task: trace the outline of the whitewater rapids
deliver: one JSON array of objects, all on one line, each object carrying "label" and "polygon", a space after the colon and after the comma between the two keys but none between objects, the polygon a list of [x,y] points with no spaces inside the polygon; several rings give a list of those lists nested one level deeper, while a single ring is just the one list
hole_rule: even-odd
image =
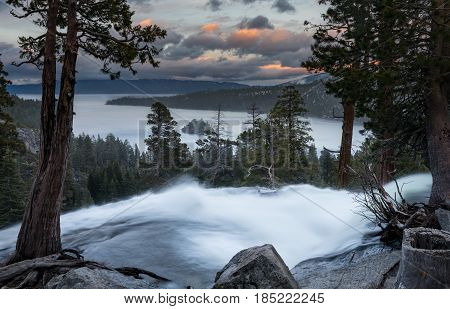
[{"label": "whitewater rapids", "polygon": [[[158,192],[151,192],[122,201],[101,206],[94,206],[63,215],[61,221],[64,247],[81,250],[86,258],[116,266],[132,266],[147,269],[172,280],[180,287],[192,286],[196,288],[206,288],[212,285],[216,272],[222,268],[234,254],[245,248],[269,243],[274,245],[289,267],[309,258],[336,254],[368,242],[378,241],[371,236],[376,228],[359,215],[353,192],[321,189],[308,185],[296,185],[283,187],[276,194],[262,195],[257,188],[228,188],[208,189],[190,180],[185,180]],[[411,201],[426,201],[431,189],[431,176],[426,173],[401,178],[398,183],[404,186],[404,196]],[[13,251],[19,226],[17,225],[0,231],[0,259]],[[395,185],[389,184],[386,189],[394,193]]]}]

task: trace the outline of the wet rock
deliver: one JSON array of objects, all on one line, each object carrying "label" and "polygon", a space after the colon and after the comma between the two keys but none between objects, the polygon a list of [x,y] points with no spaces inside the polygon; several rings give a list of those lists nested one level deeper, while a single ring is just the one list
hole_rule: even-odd
[{"label": "wet rock", "polygon": [[95,268],[93,269],[86,267],[73,269],[66,273],[52,278],[46,285],[45,288],[50,289],[150,289],[158,288],[158,282],[149,278],[143,279],[136,279],[132,277],[126,276],[116,271]]},{"label": "wet rock", "polygon": [[450,233],[443,231],[423,228],[405,229],[402,246],[402,257],[395,285],[397,288],[418,289],[430,288],[428,289],[450,288]]},{"label": "wet rock", "polygon": [[393,288],[400,258],[400,251],[380,244],[363,246],[342,254],[335,256],[323,258],[315,258],[300,263],[291,270],[291,272],[301,288],[308,289],[363,289],[386,288]]},{"label": "wet rock", "polygon": [[235,255],[225,267],[217,274],[214,287],[216,289],[294,289],[299,287],[283,260],[272,245],[265,245],[260,247],[255,247],[244,250]]},{"label": "wet rock", "polygon": [[436,210],[435,214],[440,225],[442,230],[445,231],[450,232],[450,211],[448,210],[443,209],[440,209]]}]

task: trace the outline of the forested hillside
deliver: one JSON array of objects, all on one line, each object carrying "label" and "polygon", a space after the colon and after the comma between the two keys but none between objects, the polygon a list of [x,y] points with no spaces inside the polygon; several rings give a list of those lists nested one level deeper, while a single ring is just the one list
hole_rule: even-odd
[{"label": "forested hillside", "polygon": [[[181,80],[153,79],[133,80],[109,80],[81,80],[77,82],[76,91],[79,94],[105,94],[103,93],[115,94],[182,94],[208,90],[209,91],[224,89],[238,89],[247,88],[247,85],[235,83],[227,82],[195,81]],[[13,94],[40,94],[42,90],[41,84],[28,84],[24,85],[12,85],[8,86],[8,91]],[[59,89],[59,81],[56,88]]]},{"label": "forested hillside", "polygon": [[[125,97],[109,101],[107,104],[112,105],[149,106],[155,101],[159,101],[171,108],[177,108],[207,110],[217,110],[219,105],[223,111],[247,111],[249,107],[255,105],[262,112],[268,112],[274,106],[277,99],[280,95],[284,86],[283,85],[270,87],[252,87],[243,89],[225,90],[205,92],[200,92],[170,97],[161,97],[153,99],[145,98],[135,98]],[[305,101],[308,115],[320,117],[333,117],[333,108],[337,113],[343,110],[339,100],[333,96],[326,93],[325,87],[322,81],[315,81],[309,84],[301,84],[295,85]]]}]

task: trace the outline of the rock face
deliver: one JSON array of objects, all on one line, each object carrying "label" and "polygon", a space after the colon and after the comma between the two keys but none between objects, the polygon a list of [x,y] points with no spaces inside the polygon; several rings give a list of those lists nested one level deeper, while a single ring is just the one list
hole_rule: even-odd
[{"label": "rock face", "polygon": [[244,250],[235,255],[225,267],[217,274],[214,287],[216,289],[294,289],[298,288],[297,283],[284,262],[280,256],[272,245],[266,245],[259,247],[255,247]]},{"label": "rock face", "polygon": [[402,246],[402,258],[395,286],[398,288],[416,289],[427,288],[431,289],[444,288],[450,288],[450,233],[444,231],[422,228],[410,229],[405,230]]},{"label": "rock face", "polygon": [[151,279],[137,279],[123,275],[120,272],[103,269],[92,269],[87,267],[84,267],[71,270],[65,274],[54,277],[46,284],[45,288],[50,289],[152,289],[159,287],[156,281]]},{"label": "rock face", "polygon": [[40,145],[40,138],[39,134],[40,134],[38,129],[21,128],[17,128],[17,132],[19,137],[24,143],[27,150],[28,151],[36,155],[39,151]]},{"label": "rock face", "polygon": [[449,210],[441,209],[437,209],[435,213],[442,230],[450,233],[450,212]]},{"label": "rock face", "polygon": [[301,288],[310,289],[363,289],[386,288],[393,288],[394,283],[401,255],[400,251],[381,245],[370,245],[357,248],[349,252],[335,256],[326,258],[317,258],[305,261],[300,263],[291,270],[291,272]]}]

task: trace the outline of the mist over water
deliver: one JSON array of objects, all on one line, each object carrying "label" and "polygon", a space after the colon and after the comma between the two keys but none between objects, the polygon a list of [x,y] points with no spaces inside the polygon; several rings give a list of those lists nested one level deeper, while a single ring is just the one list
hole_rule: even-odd
[{"label": "mist over water", "polygon": [[[64,247],[80,249],[86,258],[106,263],[113,266],[132,266],[148,269],[172,280],[181,287],[190,285],[196,288],[212,286],[216,272],[222,268],[234,254],[243,249],[268,243],[273,244],[290,268],[304,260],[315,257],[336,254],[364,243],[377,240],[366,236],[375,231],[374,227],[357,214],[358,209],[351,192],[316,188],[309,185],[296,185],[283,187],[275,195],[261,195],[257,188],[230,188],[208,189],[188,179],[184,179],[160,192],[151,192],[126,200],[102,206],[95,206],[63,215],[61,221]],[[399,185],[404,184],[404,197],[412,201],[426,201],[431,189],[431,175],[421,174],[400,178]],[[19,226],[14,226],[0,231],[0,258],[5,256],[13,250]],[[389,184],[386,189],[392,194],[395,190],[395,184]]]}]

